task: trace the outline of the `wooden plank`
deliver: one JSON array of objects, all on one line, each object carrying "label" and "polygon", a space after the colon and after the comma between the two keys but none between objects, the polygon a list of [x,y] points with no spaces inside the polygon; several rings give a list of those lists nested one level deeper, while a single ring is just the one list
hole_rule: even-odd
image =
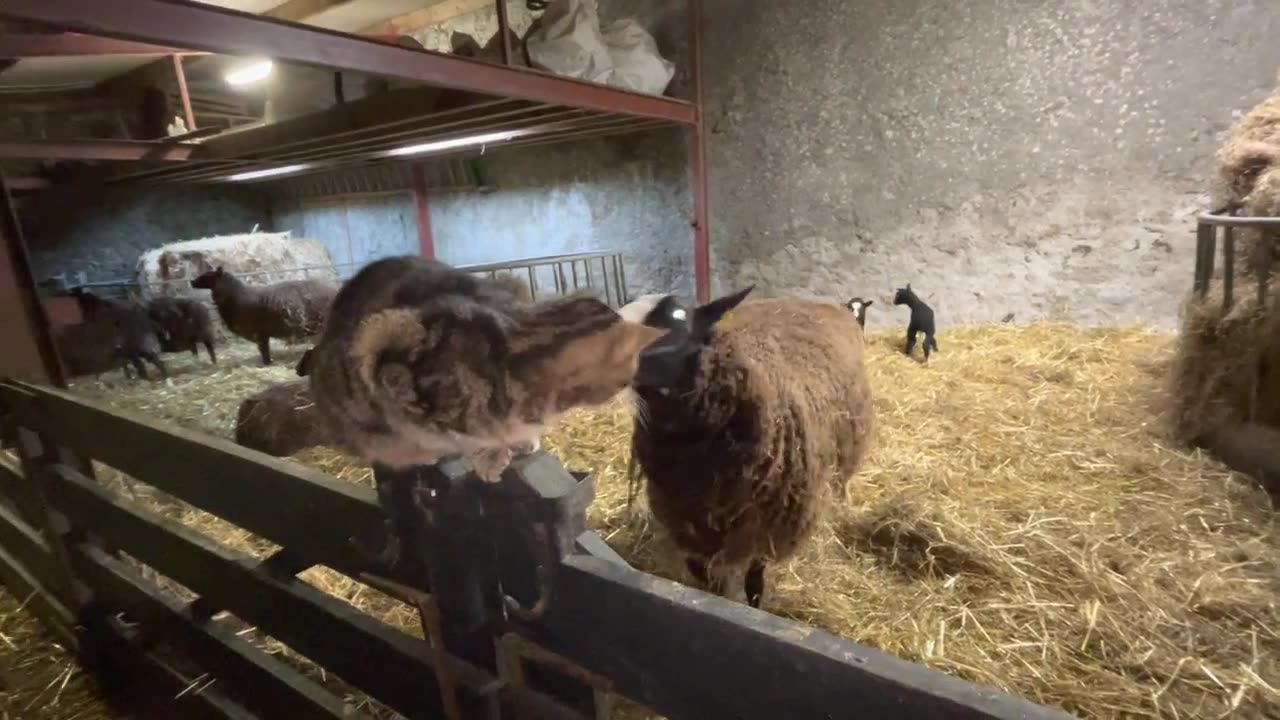
[{"label": "wooden plank", "polygon": [[58,576],[55,559],[37,530],[15,513],[4,506],[0,504],[0,546],[16,561],[43,587],[50,588],[56,586]]},{"label": "wooden plank", "polygon": [[287,1],[260,14],[266,17],[293,22],[302,22],[326,10],[352,2],[354,0],[285,0]]},{"label": "wooden plank", "polygon": [[223,691],[240,699],[243,705],[266,718],[362,718],[364,714],[344,711],[344,704],[326,690],[217,623],[193,618],[180,601],[167,594],[132,568],[89,544],[83,543],[72,548],[73,560],[78,571],[106,604],[130,614],[132,620],[141,621],[145,635],[164,639],[200,668],[216,677]]},{"label": "wooden plank", "polygon": [[[409,717],[436,717],[442,699],[429,661],[427,643],[386,626],[339,600],[293,578],[276,578],[258,569],[254,559],[228,549],[185,526],[119,501],[97,484],[62,466],[56,472],[55,503],[71,517],[91,522],[95,532],[112,541],[128,553],[295,649],[366,693]],[[477,671],[455,666],[454,671],[474,683],[484,684]]]},{"label": "wooden plank", "polygon": [[34,615],[57,640],[70,651],[74,652],[79,644],[73,629],[75,621],[71,612],[38,581],[19,560],[8,552],[5,547],[0,547],[0,581],[23,605],[25,610]]},{"label": "wooden plank", "polygon": [[593,557],[575,555],[557,570],[554,594],[545,617],[528,627],[549,649],[612,680],[617,691],[669,717],[758,719],[862,717],[884,719],[1065,720],[1069,715],[965,681],[749,607]]},{"label": "wooden plank", "polygon": [[367,570],[389,576],[357,551],[343,534],[356,537],[369,547],[378,547],[384,535],[384,521],[371,489],[340,481],[285,460],[272,458],[222,439],[150,421],[91,402],[59,390],[18,383],[0,384],[0,401],[12,408],[23,425],[45,427],[72,448],[276,543],[292,549],[316,561],[354,575]]},{"label": "wooden plank", "polygon": [[429,26],[441,24],[461,16],[494,6],[495,0],[444,0],[435,2],[424,8],[410,12],[364,28],[360,33],[366,35],[394,35],[407,34]]},{"label": "wooden plank", "polygon": [[97,649],[108,662],[109,676],[100,678],[108,703],[125,711],[128,717],[177,718],[184,720],[259,720],[256,716],[224,696],[216,686],[208,686],[196,676],[190,676],[177,669],[171,661],[154,650],[144,647],[135,639],[130,637],[114,622],[107,621],[92,630],[97,643]]}]

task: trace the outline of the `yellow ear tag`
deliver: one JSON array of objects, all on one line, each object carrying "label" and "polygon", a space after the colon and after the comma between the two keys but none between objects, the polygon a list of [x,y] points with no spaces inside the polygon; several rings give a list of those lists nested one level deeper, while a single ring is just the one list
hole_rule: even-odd
[{"label": "yellow ear tag", "polygon": [[727,327],[733,319],[733,311],[727,311],[716,324],[719,327]]}]

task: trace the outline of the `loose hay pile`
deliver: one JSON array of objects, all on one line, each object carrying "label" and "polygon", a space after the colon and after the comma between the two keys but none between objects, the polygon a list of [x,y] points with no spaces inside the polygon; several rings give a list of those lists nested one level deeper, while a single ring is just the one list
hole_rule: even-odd
[{"label": "loose hay pile", "polygon": [[[898,353],[898,332],[871,335],[868,359],[878,410],[875,450],[816,538],[792,563],[772,569],[767,609],[961,676],[1090,717],[1280,717],[1280,531],[1266,495],[1205,457],[1175,451],[1160,434],[1151,408],[1159,387],[1170,336],[1142,329],[1090,330],[1059,323],[1019,328],[1005,325],[950,329],[945,350],[924,367]],[[571,467],[594,470],[599,484],[590,522],[627,560],[646,570],[684,580],[682,565],[641,507],[625,508],[629,419],[619,403],[598,410],[574,412],[543,444]],[[79,391],[229,437],[240,399],[270,383],[288,379],[300,349],[276,368],[257,367],[252,346],[235,345],[224,367],[178,365],[171,384],[80,383]],[[312,569],[305,579],[412,633],[418,623],[409,609],[333,573]],[[370,483],[370,471],[338,453],[313,447],[294,458],[352,482]],[[269,547],[201,513],[187,511],[183,519],[237,547],[262,555]]]},{"label": "loose hay pile", "polygon": [[[1183,323],[1168,381],[1169,419],[1179,441],[1194,447],[1216,429],[1253,419],[1280,428],[1280,285],[1272,285],[1264,302],[1259,303],[1254,283],[1244,283],[1236,288],[1234,304],[1228,309],[1224,307],[1221,282],[1215,281],[1203,298],[1190,297],[1185,307]],[[1257,414],[1250,418],[1251,406]]]}]

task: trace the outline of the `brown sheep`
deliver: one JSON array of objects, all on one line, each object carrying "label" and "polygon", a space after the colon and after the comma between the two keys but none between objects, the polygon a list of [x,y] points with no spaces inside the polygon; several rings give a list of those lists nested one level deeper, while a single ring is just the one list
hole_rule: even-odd
[{"label": "brown sheep", "polygon": [[312,398],[308,380],[300,380],[273,385],[245,399],[239,407],[234,436],[237,444],[277,457],[289,456],[309,447],[325,445],[328,441]]},{"label": "brown sheep", "polygon": [[190,298],[157,297],[147,301],[146,310],[155,324],[161,331],[160,343],[163,352],[179,352],[190,351],[193,355],[198,356],[198,345],[203,343],[213,364],[217,363],[214,347],[214,335],[212,318],[206,306],[200,302]]},{"label": "brown sheep", "polygon": [[231,274],[219,268],[202,274],[191,281],[193,288],[211,290],[214,303],[224,323],[234,335],[257,342],[263,365],[271,365],[269,340],[273,338],[292,341],[312,337],[319,334],[323,328],[332,301],[337,292],[337,287],[330,283],[314,280],[285,281],[262,287],[250,287]]},{"label": "brown sheep", "polygon": [[652,514],[673,538],[694,578],[718,594],[723,594],[725,571],[747,565],[744,587],[749,605],[758,607],[763,594],[765,563],[790,558],[808,538],[833,495],[843,495],[848,481],[861,464],[870,443],[873,414],[871,393],[864,365],[863,336],[855,316],[837,305],[790,299],[772,299],[742,304],[751,288],[696,308],[685,308],[673,297],[645,296],[620,310],[625,318],[668,330],[668,334],[645,350],[632,386],[637,400],[631,453],[643,474]]}]

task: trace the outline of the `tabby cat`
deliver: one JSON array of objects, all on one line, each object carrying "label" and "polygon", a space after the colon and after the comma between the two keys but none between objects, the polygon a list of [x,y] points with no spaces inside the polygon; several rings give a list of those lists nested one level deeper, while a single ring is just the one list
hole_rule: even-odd
[{"label": "tabby cat", "polygon": [[544,428],[569,408],[605,403],[630,384],[640,351],[663,334],[661,330],[622,320],[618,313],[593,296],[576,295],[532,304],[511,284],[474,276],[437,261],[408,256],[376,260],[347,281],[335,297],[324,332],[298,369],[309,376],[319,416],[350,453],[393,469],[432,464],[449,455],[468,456],[480,477],[496,483],[514,453],[533,451]]}]

